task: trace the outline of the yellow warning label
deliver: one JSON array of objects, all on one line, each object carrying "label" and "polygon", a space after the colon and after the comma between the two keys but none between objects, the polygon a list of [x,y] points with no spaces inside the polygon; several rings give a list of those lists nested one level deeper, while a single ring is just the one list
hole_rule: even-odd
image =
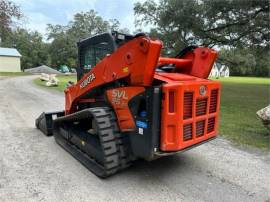
[{"label": "yellow warning label", "polygon": [[125,67],[122,69],[124,73],[128,73],[129,71],[129,67]]}]

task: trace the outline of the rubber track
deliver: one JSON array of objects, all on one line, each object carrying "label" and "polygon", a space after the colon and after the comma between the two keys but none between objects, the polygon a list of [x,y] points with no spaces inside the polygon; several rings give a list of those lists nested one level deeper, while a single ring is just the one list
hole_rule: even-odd
[{"label": "rubber track", "polygon": [[[114,174],[119,171],[124,169],[130,165],[130,160],[127,155],[128,151],[128,146],[124,142],[118,127],[114,113],[110,108],[106,107],[99,107],[95,108],[91,108],[83,110],[67,116],[61,117],[55,120],[54,121],[54,135],[57,143],[63,147],[69,152],[83,164],[91,171],[98,176],[104,178]],[[68,131],[64,129],[66,127],[60,127],[66,124],[68,127],[68,122],[72,122],[79,121],[83,119],[88,119],[93,118],[97,125],[97,129],[99,138],[104,155],[104,161],[103,165],[102,165],[95,161],[95,157],[91,157],[89,156],[74,145],[65,138],[63,138],[73,134],[68,134]]]}]

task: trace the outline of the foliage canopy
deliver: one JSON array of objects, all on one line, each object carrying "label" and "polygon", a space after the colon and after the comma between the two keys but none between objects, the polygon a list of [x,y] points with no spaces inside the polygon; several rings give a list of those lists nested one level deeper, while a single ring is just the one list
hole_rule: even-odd
[{"label": "foliage canopy", "polygon": [[[141,3],[139,2],[134,4],[135,21],[136,25],[142,27],[146,26],[150,27],[149,35],[161,39],[164,44],[163,54],[173,56],[175,55],[183,48],[190,45],[202,45],[217,48],[220,52],[218,61],[230,67],[232,75],[249,75],[266,76],[270,73],[269,41],[270,37],[269,0],[186,0],[159,0],[159,2],[152,0],[148,0]],[[0,46],[11,47],[16,47],[22,55],[22,68],[30,68],[44,63],[56,68],[63,64],[67,65],[71,67],[76,67],[77,55],[77,42],[82,39],[104,32],[113,30],[128,33],[128,29],[121,29],[119,21],[115,19],[105,20],[93,10],[77,13],[69,23],[65,25],[47,25],[47,41],[42,40],[42,35],[38,33],[20,28],[14,28],[13,25],[14,20],[22,18],[22,12],[18,6],[8,0],[0,0],[0,35],[2,42],[0,40]]]},{"label": "foliage canopy", "polygon": [[269,56],[269,41],[270,37],[269,10],[269,0],[222,0],[224,1],[216,0],[160,0],[158,4],[154,0],[150,0],[143,3],[136,3],[134,7],[137,25],[147,25],[151,27],[150,35],[155,36],[163,40],[165,48],[164,53],[170,55],[174,55],[183,48],[189,45],[202,45],[221,49],[220,53],[219,62],[227,65],[232,68],[232,73],[238,75],[267,75],[270,69]]}]

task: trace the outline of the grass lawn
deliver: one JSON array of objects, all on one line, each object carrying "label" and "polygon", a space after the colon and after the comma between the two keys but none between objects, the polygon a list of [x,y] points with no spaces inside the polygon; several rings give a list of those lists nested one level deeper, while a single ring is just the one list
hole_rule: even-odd
[{"label": "grass lawn", "polygon": [[247,145],[263,149],[264,150],[270,150],[270,131],[265,128],[257,117],[256,112],[260,109],[267,106],[270,102],[270,79],[265,78],[239,77],[231,77],[229,78],[225,78],[219,79],[222,84],[221,107],[219,130],[219,134],[224,137],[238,144]]},{"label": "grass lawn", "polygon": [[[222,84],[221,107],[219,129],[219,134],[237,144],[255,147],[264,150],[270,151],[270,131],[265,128],[257,117],[256,112],[270,103],[270,79],[265,78],[239,77],[231,77],[229,78],[222,78],[218,79]],[[76,81],[76,76],[57,76],[61,84],[57,87],[46,87],[44,82],[40,81],[38,78],[33,81],[38,85],[51,89],[62,91],[66,88],[66,84],[69,80]]]},{"label": "grass lawn", "polygon": [[56,87],[48,87],[46,85],[46,81],[42,81],[38,78],[34,80],[34,83],[40,86],[46,87],[46,88],[51,89],[57,90],[63,92],[66,87],[66,85],[68,81],[72,81],[76,82],[76,76],[66,76],[62,75],[64,76],[57,76],[57,77],[59,80],[59,85]]},{"label": "grass lawn", "polygon": [[0,76],[18,76],[31,75],[29,73],[23,72],[0,72]]}]

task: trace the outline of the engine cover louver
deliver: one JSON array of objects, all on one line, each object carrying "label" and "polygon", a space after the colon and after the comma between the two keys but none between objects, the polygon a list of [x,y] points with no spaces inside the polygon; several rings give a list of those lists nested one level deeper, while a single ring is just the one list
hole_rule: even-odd
[{"label": "engine cover louver", "polygon": [[196,102],[196,116],[198,116],[205,115],[207,111],[207,98],[202,98],[204,99],[199,98],[201,99],[197,99]]},{"label": "engine cover louver", "polygon": [[185,141],[193,139],[192,138],[192,124],[186,124],[188,125],[184,125],[183,130],[183,140]]},{"label": "engine cover louver", "polygon": [[214,131],[215,125],[215,117],[211,117],[213,118],[209,118],[208,120],[207,133],[209,133],[213,131]]},{"label": "engine cover louver", "polygon": [[205,121],[206,120],[204,120],[196,122],[196,137],[199,137],[204,135]]},{"label": "engine cover louver", "polygon": [[184,107],[183,105],[184,109],[183,107],[184,113],[184,119],[187,119],[192,118],[192,113],[193,113],[192,109],[193,97],[193,93],[191,92],[185,92],[184,95]]}]

